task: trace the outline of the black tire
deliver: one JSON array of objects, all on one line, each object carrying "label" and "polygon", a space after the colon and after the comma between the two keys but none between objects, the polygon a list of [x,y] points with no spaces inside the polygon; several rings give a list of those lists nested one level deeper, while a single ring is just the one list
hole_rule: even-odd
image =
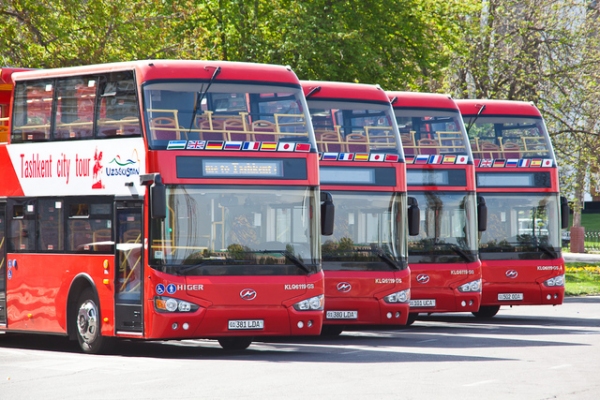
[{"label": "black tire", "polygon": [[74,316],[74,326],[79,345],[81,349],[84,353],[97,354],[108,351],[110,338],[103,337],[101,334],[101,321],[99,307],[99,302],[95,293],[91,288],[87,288],[80,295],[76,305]]},{"label": "black tire", "polygon": [[419,314],[417,313],[409,313],[408,318],[406,324],[406,326],[411,326],[416,320]]},{"label": "black tire", "polygon": [[344,325],[323,325],[322,328],[321,332],[321,336],[330,336],[328,337],[338,336],[342,333],[344,329]]},{"label": "black tire", "polygon": [[501,306],[497,305],[495,306],[480,306],[479,311],[471,313],[476,317],[479,318],[491,318],[495,316],[498,312]]},{"label": "black tire", "polygon": [[248,348],[253,341],[253,337],[228,337],[224,338],[217,339],[219,343],[224,350],[232,351],[239,350],[244,350]]}]

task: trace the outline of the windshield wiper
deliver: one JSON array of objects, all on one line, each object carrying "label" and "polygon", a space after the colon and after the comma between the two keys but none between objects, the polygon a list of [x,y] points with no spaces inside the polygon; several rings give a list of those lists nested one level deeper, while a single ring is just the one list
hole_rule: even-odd
[{"label": "windshield wiper", "polygon": [[201,88],[201,90],[197,93],[196,102],[193,111],[190,126],[188,130],[188,137],[193,127],[194,121],[199,108],[201,108],[201,103],[204,98],[210,87],[221,71],[221,67],[219,65],[215,70],[207,85],[206,89]]},{"label": "windshield wiper", "polygon": [[471,256],[461,248],[457,245],[453,243],[436,243],[433,245],[437,246],[441,246],[450,248],[452,250],[460,256],[466,261],[468,262],[472,262],[473,261],[473,257]]},{"label": "windshield wiper", "polygon": [[552,258],[557,258],[557,254],[552,247],[538,243],[536,243],[537,248],[541,250]]},{"label": "windshield wiper", "polygon": [[180,275],[187,275],[187,273],[192,271],[198,268],[200,268],[206,265],[215,264],[215,262],[225,262],[228,260],[226,259],[209,259],[211,260],[206,260],[200,263],[182,267],[177,270],[177,274]]},{"label": "windshield wiper", "polygon": [[386,262],[391,267],[396,270],[401,270],[401,267],[390,257],[387,254],[380,250],[376,252],[379,258]]},{"label": "windshield wiper", "polygon": [[306,273],[310,273],[311,271],[309,267],[305,264],[291,252],[287,250],[264,250],[260,251],[253,252],[255,253],[260,253],[264,254],[273,253],[278,253],[283,255],[288,259],[295,265],[299,267],[305,271]]},{"label": "windshield wiper", "polygon": [[475,116],[469,120],[466,130],[467,134],[469,134],[469,132],[472,127],[484,110],[485,110],[486,106],[485,104],[481,106],[481,107]]}]

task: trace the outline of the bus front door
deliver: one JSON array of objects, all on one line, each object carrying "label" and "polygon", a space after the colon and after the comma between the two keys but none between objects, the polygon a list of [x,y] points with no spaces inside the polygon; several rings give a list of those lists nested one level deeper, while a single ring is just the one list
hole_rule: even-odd
[{"label": "bus front door", "polygon": [[0,203],[0,326],[6,325],[6,290],[7,268],[7,240],[5,231],[6,227],[5,219],[6,215],[6,203]]},{"label": "bus front door", "polygon": [[116,332],[143,334],[143,312],[142,308],[143,278],[143,244],[142,203],[135,201],[123,201],[116,204],[116,269],[115,286],[116,290],[115,311]]}]

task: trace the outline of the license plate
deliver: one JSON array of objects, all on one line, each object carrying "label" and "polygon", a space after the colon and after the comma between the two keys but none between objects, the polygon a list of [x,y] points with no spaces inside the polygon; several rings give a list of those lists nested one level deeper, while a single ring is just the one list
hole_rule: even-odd
[{"label": "license plate", "polygon": [[358,317],[358,312],[356,311],[327,311],[326,314],[326,319],[357,319]]},{"label": "license plate", "polygon": [[436,305],[436,300],[434,299],[418,299],[416,300],[410,300],[409,304],[411,308],[412,307],[435,307]]},{"label": "license plate", "polygon": [[264,320],[228,320],[228,330],[251,330],[264,329]]},{"label": "license plate", "polygon": [[498,296],[498,301],[502,301],[523,300],[523,293],[499,293]]}]

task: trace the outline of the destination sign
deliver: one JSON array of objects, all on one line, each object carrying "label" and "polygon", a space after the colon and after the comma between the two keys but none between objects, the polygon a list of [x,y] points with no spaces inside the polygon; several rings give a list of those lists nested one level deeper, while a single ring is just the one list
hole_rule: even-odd
[{"label": "destination sign", "polygon": [[551,178],[549,172],[524,172],[502,173],[489,173],[477,172],[476,175],[477,187],[526,187],[547,188],[551,188]]},{"label": "destination sign", "polygon": [[282,159],[278,158],[238,157],[209,157],[187,156],[178,156],[176,159],[177,178],[184,179],[195,179],[238,178],[242,179],[247,178],[283,179],[302,180],[307,179],[307,166],[305,158],[288,158]]},{"label": "destination sign", "polygon": [[410,186],[466,186],[466,172],[463,170],[457,170],[441,169],[437,170],[431,169],[409,169],[407,172],[407,184]]}]

